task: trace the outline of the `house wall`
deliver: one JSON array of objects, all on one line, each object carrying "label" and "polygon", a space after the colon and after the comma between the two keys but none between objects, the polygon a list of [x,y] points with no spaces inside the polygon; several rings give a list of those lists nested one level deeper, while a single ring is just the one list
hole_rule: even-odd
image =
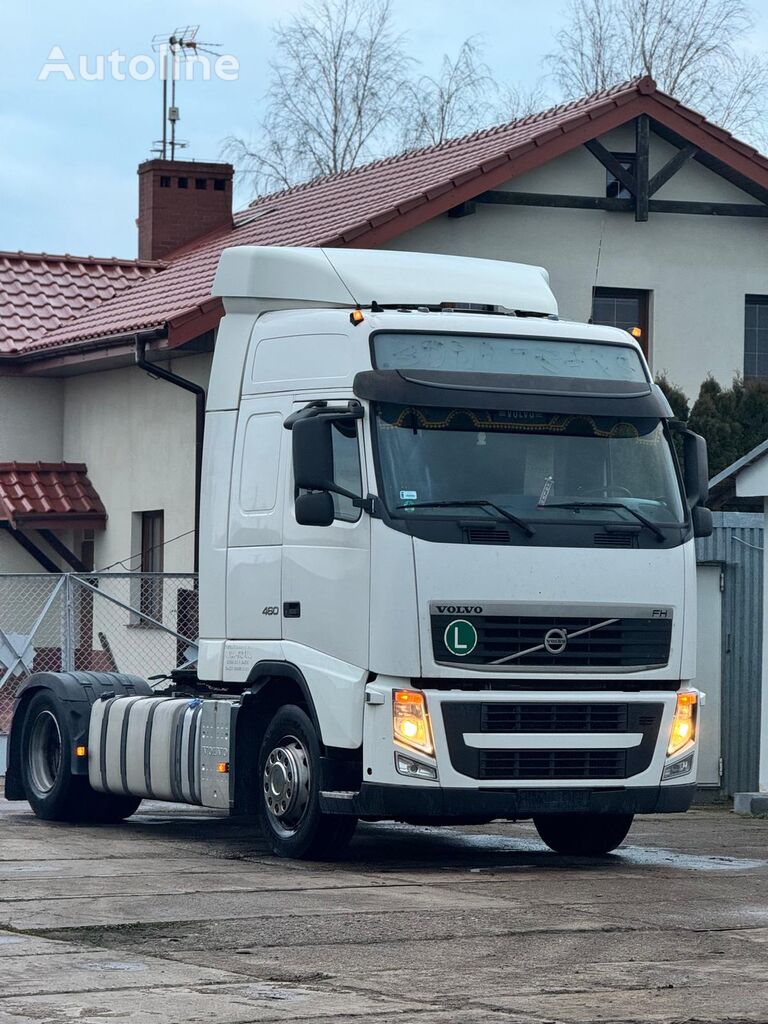
[{"label": "house wall", "polygon": [[[164,567],[167,572],[190,572],[193,565],[195,413],[195,396],[166,382],[153,378],[135,366],[67,378],[64,384],[64,424],[63,459],[86,462],[90,478],[108,512],[107,530],[96,532],[95,563],[97,570],[121,562],[114,571],[138,569],[138,548],[133,513],[163,509],[164,513]],[[210,370],[210,354],[174,358],[163,364],[173,372],[206,386]]]},{"label": "house wall", "polygon": [[[0,377],[0,462],[62,461],[62,433],[64,402],[62,381],[43,379],[34,380],[17,377]],[[7,573],[38,573],[43,571],[39,563],[5,532],[0,532],[0,571]],[[42,541],[39,546],[55,561],[59,560]]]},{"label": "house wall", "polygon": [[[439,217],[392,240],[385,248],[498,258],[542,265],[548,269],[562,317],[584,321],[590,316],[593,285],[650,290],[650,356],[654,372],[664,372],[694,400],[708,372],[726,385],[743,366],[744,302],[746,293],[768,294],[768,222],[762,219],[651,213],[648,222],[636,223],[632,214],[591,211],[478,204],[474,214],[460,218]],[[582,146],[542,167],[513,179],[502,188],[511,191],[600,196],[605,194],[606,169]],[[734,186],[695,162],[689,162],[653,198],[723,202],[758,203]],[[613,152],[634,151],[634,132],[624,127],[600,139]],[[652,134],[650,161],[651,176],[677,151]]]}]

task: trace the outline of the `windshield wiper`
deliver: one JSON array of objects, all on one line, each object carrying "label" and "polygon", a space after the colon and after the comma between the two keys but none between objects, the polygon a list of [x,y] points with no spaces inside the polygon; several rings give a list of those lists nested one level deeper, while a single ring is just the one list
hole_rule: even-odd
[{"label": "windshield wiper", "polygon": [[448,500],[407,503],[396,506],[397,509],[412,508],[419,508],[480,507],[491,508],[504,518],[517,526],[529,537],[533,536],[535,532],[527,523],[502,507],[486,499],[476,500]]},{"label": "windshield wiper", "polygon": [[644,526],[653,532],[659,541],[663,541],[665,537],[661,529],[644,515],[625,503],[620,501],[612,502],[588,501],[573,501],[575,502],[547,503],[544,508],[555,508],[568,509],[613,508],[622,509],[628,512],[633,516]]}]

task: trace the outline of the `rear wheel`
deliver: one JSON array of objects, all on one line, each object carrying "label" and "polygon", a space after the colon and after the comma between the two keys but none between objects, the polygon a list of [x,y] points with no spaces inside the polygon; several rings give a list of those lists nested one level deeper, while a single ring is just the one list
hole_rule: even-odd
[{"label": "rear wheel", "polygon": [[633,814],[544,814],[534,816],[533,821],[540,837],[549,848],[558,853],[570,855],[592,856],[605,854],[615,849],[622,843],[629,831],[633,820]]},{"label": "rear wheel", "polygon": [[260,786],[258,814],[263,831],[271,850],[278,856],[308,859],[331,859],[343,851],[354,833],[357,822],[356,817],[324,814],[319,807],[320,745],[314,726],[306,713],[296,705],[286,705],[277,710],[264,736],[259,755],[257,779]]},{"label": "rear wheel", "polygon": [[22,775],[26,797],[37,817],[44,820],[101,823],[117,822],[133,814],[141,802],[139,798],[98,793],[92,789],[86,776],[72,774],[70,763],[73,741],[64,703],[52,691],[42,690],[33,697],[27,709],[22,734]]}]

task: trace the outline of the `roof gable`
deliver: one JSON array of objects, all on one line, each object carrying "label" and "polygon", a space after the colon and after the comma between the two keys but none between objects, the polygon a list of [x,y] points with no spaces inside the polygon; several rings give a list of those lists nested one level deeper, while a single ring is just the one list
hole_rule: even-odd
[{"label": "roof gable", "polygon": [[126,292],[97,305],[76,320],[42,332],[25,347],[28,352],[52,349],[80,340],[114,336],[169,325],[169,344],[180,344],[215,325],[222,309],[211,295],[211,286],[221,250],[234,245],[370,247],[386,243],[408,230],[612,130],[642,114],[648,114],[669,133],[694,145],[728,170],[735,180],[749,181],[768,196],[768,159],[657,89],[651,78],[640,78],[544,112],[420,150],[412,151],[259,198],[235,217],[235,227],[220,230],[170,255],[168,268]]}]

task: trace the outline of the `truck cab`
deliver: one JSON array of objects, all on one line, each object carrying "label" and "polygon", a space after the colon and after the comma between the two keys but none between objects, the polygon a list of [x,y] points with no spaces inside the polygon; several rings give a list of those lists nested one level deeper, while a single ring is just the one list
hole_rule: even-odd
[{"label": "truck cab", "polygon": [[[622,842],[636,813],[685,811],[695,792],[697,744],[695,537],[710,532],[705,442],[676,422],[634,338],[620,329],[562,321],[544,269],[500,261],[389,251],[236,247],[223,252],[213,290],[224,303],[207,398],[200,518],[200,636],[196,676],[157,697],[145,681],[120,678],[33,680],[20,697],[12,736],[8,794],[27,797],[42,818],[91,814],[124,818],[147,795],[258,815],[273,852],[286,857],[335,856],[351,837],[358,819],[453,824],[532,818],[545,843],[569,855],[605,853]],[[57,742],[63,752],[47,792],[35,772]],[[79,714],[77,736],[55,704],[64,690]]]},{"label": "truck cab", "polygon": [[[671,409],[654,382],[635,338],[617,329],[561,321],[543,269],[491,261],[381,251],[241,249],[225,251],[214,288],[226,305],[209,390],[202,512],[200,677],[238,687],[289,676],[299,681],[321,747],[337,758],[339,781],[325,781],[317,797],[322,813],[427,821],[530,817],[563,833],[566,847],[590,819],[591,834],[618,834],[636,812],[685,809],[695,783],[695,532],[706,531],[706,465],[699,438],[682,434],[687,480],[676,458]],[[282,798],[285,752],[263,776],[272,821],[282,832],[296,809]]]}]

